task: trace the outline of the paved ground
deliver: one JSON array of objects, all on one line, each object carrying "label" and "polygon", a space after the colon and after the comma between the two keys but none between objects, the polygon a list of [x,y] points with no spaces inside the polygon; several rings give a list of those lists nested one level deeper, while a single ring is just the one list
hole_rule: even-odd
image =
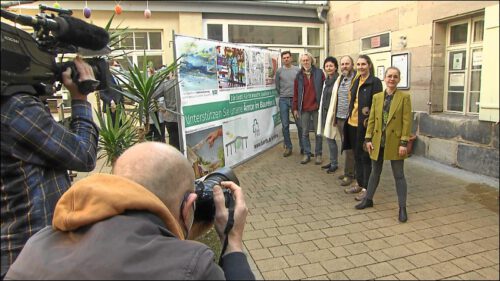
[{"label": "paved ground", "polygon": [[[398,210],[397,199],[390,164],[386,161],[378,190],[374,198],[375,207],[356,211],[354,196],[345,193],[336,180],[342,168],[333,175],[327,174],[312,162],[306,165],[298,164],[301,158],[296,149],[291,157],[283,158],[280,144],[234,169],[246,193],[249,211],[244,237],[244,242],[253,269],[258,279],[356,279],[418,279],[433,280],[438,279],[499,280],[499,206],[498,179],[486,178],[440,165],[422,158],[412,157],[405,161],[405,168],[408,185],[408,222],[403,224],[397,221]],[[79,173],[78,178],[85,177],[87,173]],[[104,168],[101,172],[109,172],[109,168]],[[298,147],[296,138],[293,146]],[[95,173],[101,169],[100,163]]]},{"label": "paved ground", "polygon": [[[292,156],[283,159],[281,144],[234,169],[246,193],[249,211],[244,237],[244,243],[255,264],[257,277],[264,279],[351,279],[359,280],[374,279],[470,279],[499,279],[499,225],[498,180],[485,180],[493,183],[493,187],[478,182],[477,177],[466,177],[463,170],[443,168],[431,161],[413,156],[404,162],[408,186],[408,222],[403,224],[397,221],[398,211],[397,199],[389,161],[385,163],[379,187],[374,198],[375,207],[356,211],[354,196],[345,193],[337,181],[341,168],[333,175],[327,174],[312,162],[306,165],[299,164],[301,157],[296,148]],[[296,139],[293,147],[298,147]]]}]

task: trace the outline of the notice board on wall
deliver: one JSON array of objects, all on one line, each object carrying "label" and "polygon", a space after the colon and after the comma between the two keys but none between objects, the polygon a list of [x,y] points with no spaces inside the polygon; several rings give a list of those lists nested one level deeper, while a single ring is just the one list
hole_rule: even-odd
[{"label": "notice board on wall", "polygon": [[399,83],[397,88],[400,89],[409,89],[410,87],[410,53],[406,52],[407,53],[392,54],[391,57],[391,65],[398,68],[401,72],[400,82]]}]

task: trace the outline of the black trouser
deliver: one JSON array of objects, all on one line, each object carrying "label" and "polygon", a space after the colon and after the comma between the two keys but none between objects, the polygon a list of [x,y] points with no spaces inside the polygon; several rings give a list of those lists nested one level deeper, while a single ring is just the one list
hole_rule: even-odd
[{"label": "black trouser", "polygon": [[165,122],[165,125],[168,133],[169,143],[171,145],[175,147],[179,150],[180,150],[179,137],[179,133],[178,126],[177,122]]},{"label": "black trouser", "polygon": [[365,188],[367,187],[371,171],[371,160],[368,153],[363,150],[364,135],[358,139],[358,128],[352,126],[347,123],[347,133],[349,137],[350,145],[354,154],[355,165],[356,175],[356,179],[359,186]]},{"label": "black trouser", "polygon": [[[399,207],[406,207],[407,193],[407,184],[404,173],[404,160],[390,160],[394,179],[395,179],[396,190],[398,198]],[[372,200],[378,186],[380,178],[381,173],[383,168],[384,154],[384,149],[385,148],[381,147],[379,153],[378,160],[372,160],[372,166],[373,168],[370,177],[368,185],[366,198]]]}]

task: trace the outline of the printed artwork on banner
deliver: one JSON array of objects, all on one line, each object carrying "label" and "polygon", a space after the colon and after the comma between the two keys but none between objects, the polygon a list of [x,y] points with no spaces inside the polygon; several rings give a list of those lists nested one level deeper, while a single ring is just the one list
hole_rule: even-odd
[{"label": "printed artwork on banner", "polygon": [[243,48],[237,48],[229,46],[221,45],[216,46],[217,62],[217,72],[219,89],[223,90],[227,89],[240,88],[246,86],[246,75],[245,52]]},{"label": "printed artwork on banner", "polygon": [[265,64],[266,74],[265,85],[274,85],[275,81],[275,77],[277,69],[278,69],[279,53],[266,53],[266,57],[265,61],[266,65]]},{"label": "printed artwork on banner", "polygon": [[181,93],[198,92],[212,92],[218,89],[216,62],[216,55],[215,51],[216,43],[211,41],[202,40],[194,38],[180,36],[176,38],[176,53],[183,56],[180,62],[179,72],[179,76]]},{"label": "printed artwork on banner", "polygon": [[182,138],[184,145],[183,150],[192,165],[197,178],[201,177],[223,166],[232,167],[260,153],[282,141],[281,126],[278,110],[274,76],[279,65],[280,52],[278,51],[179,35],[174,35],[176,58],[180,58],[181,65],[179,69],[179,100],[182,117],[180,125]]},{"label": "printed artwork on banner", "polygon": [[196,178],[202,177],[220,168],[225,166],[225,162],[223,140],[223,126],[218,126],[194,132],[186,135],[187,157],[193,168]]},{"label": "printed artwork on banner", "polygon": [[[231,166],[241,162],[256,154],[264,149],[271,147],[282,137],[281,132],[281,127],[279,121],[278,112],[276,107],[272,107],[264,110],[258,111],[253,114],[251,118],[237,118],[224,122],[224,137],[225,157],[226,165]],[[273,116],[273,121],[269,121],[269,116]]]},{"label": "printed artwork on banner", "polygon": [[254,49],[246,49],[247,74],[248,88],[261,87],[265,87],[265,78],[264,63],[265,55],[262,50]]}]

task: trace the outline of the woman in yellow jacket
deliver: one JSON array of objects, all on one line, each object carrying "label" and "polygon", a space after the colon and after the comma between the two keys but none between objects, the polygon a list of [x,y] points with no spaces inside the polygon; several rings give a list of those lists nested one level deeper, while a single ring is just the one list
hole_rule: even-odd
[{"label": "woman in yellow jacket", "polygon": [[412,112],[410,95],[397,90],[397,85],[400,80],[400,70],[395,67],[390,67],[386,70],[384,80],[387,86],[385,91],[374,95],[368,122],[367,131],[365,137],[365,146],[372,160],[372,169],[368,183],[367,194],[361,203],[355,206],[357,210],[373,206],[373,197],[377,188],[382,170],[384,160],[391,160],[391,166],[395,180],[399,206],[399,221],[403,222],[407,221],[406,203],[407,193],[407,185],[404,173],[404,159],[407,158],[407,146],[410,136],[412,124]]}]

